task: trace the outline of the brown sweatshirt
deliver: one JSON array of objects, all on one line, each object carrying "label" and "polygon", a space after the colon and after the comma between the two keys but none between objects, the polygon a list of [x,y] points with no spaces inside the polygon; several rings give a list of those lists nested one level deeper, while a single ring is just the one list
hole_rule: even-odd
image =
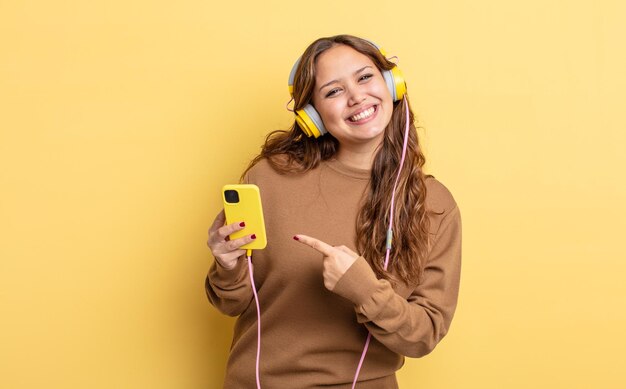
[{"label": "brown sweatshirt", "polygon": [[[373,335],[356,388],[397,388],[395,373],[403,364],[404,356],[420,357],[429,353],[448,331],[457,303],[461,263],[461,223],[459,210],[450,192],[434,178],[428,178],[426,206],[430,220],[431,248],[425,267],[423,281],[418,285],[391,285],[387,280],[378,280],[365,258],[360,257],[341,278],[332,292],[324,288],[322,272],[322,254],[293,240],[295,234],[306,234],[332,245],[344,245],[355,251],[355,222],[360,202],[368,186],[370,171],[348,167],[336,160],[322,162],[319,167],[307,173],[280,175],[264,159],[249,171],[247,181],[260,187],[268,240],[266,249],[253,252],[252,259],[261,312],[261,345],[260,378],[263,389],[350,388],[369,331]],[[224,388],[254,388],[257,333],[257,315],[246,260],[242,257],[234,269],[226,270],[215,261],[207,276],[206,289],[210,302],[225,315],[237,316],[225,380]],[[401,231],[402,226],[395,226],[396,231]]]}]

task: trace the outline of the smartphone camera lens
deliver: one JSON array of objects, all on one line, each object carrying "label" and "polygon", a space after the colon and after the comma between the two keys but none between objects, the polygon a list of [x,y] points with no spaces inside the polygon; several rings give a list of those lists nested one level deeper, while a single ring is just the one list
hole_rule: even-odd
[{"label": "smartphone camera lens", "polygon": [[225,190],[224,195],[225,195],[225,199],[227,203],[238,203],[239,201],[239,196],[237,191],[235,190]]}]

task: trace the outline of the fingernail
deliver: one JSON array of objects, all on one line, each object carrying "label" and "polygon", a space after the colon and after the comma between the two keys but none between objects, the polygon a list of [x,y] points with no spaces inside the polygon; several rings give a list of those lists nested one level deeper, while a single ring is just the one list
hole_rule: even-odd
[{"label": "fingernail", "polygon": [[254,234],[252,234],[251,237],[251,239],[256,239],[256,235]]},{"label": "fingernail", "polygon": [[293,239],[297,241],[299,240],[299,237],[297,236],[293,236]]},{"label": "fingernail", "polygon": [[238,225],[241,227],[245,227],[245,222],[242,222]]}]

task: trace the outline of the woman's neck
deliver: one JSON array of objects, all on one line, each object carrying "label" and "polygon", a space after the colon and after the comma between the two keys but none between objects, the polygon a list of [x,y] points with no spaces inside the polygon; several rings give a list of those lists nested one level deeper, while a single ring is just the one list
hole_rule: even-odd
[{"label": "woman's neck", "polygon": [[344,147],[340,146],[338,152],[337,150],[336,159],[345,165],[351,167],[360,169],[371,170],[375,155],[378,147],[373,149],[365,148],[354,148]]}]

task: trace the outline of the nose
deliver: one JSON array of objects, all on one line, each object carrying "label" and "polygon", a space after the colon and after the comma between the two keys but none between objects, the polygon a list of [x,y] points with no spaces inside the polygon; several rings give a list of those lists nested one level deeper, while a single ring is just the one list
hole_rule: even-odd
[{"label": "nose", "polygon": [[366,94],[358,86],[354,86],[348,90],[349,95],[348,98],[348,102],[349,106],[354,106],[359,104],[366,100]]}]

